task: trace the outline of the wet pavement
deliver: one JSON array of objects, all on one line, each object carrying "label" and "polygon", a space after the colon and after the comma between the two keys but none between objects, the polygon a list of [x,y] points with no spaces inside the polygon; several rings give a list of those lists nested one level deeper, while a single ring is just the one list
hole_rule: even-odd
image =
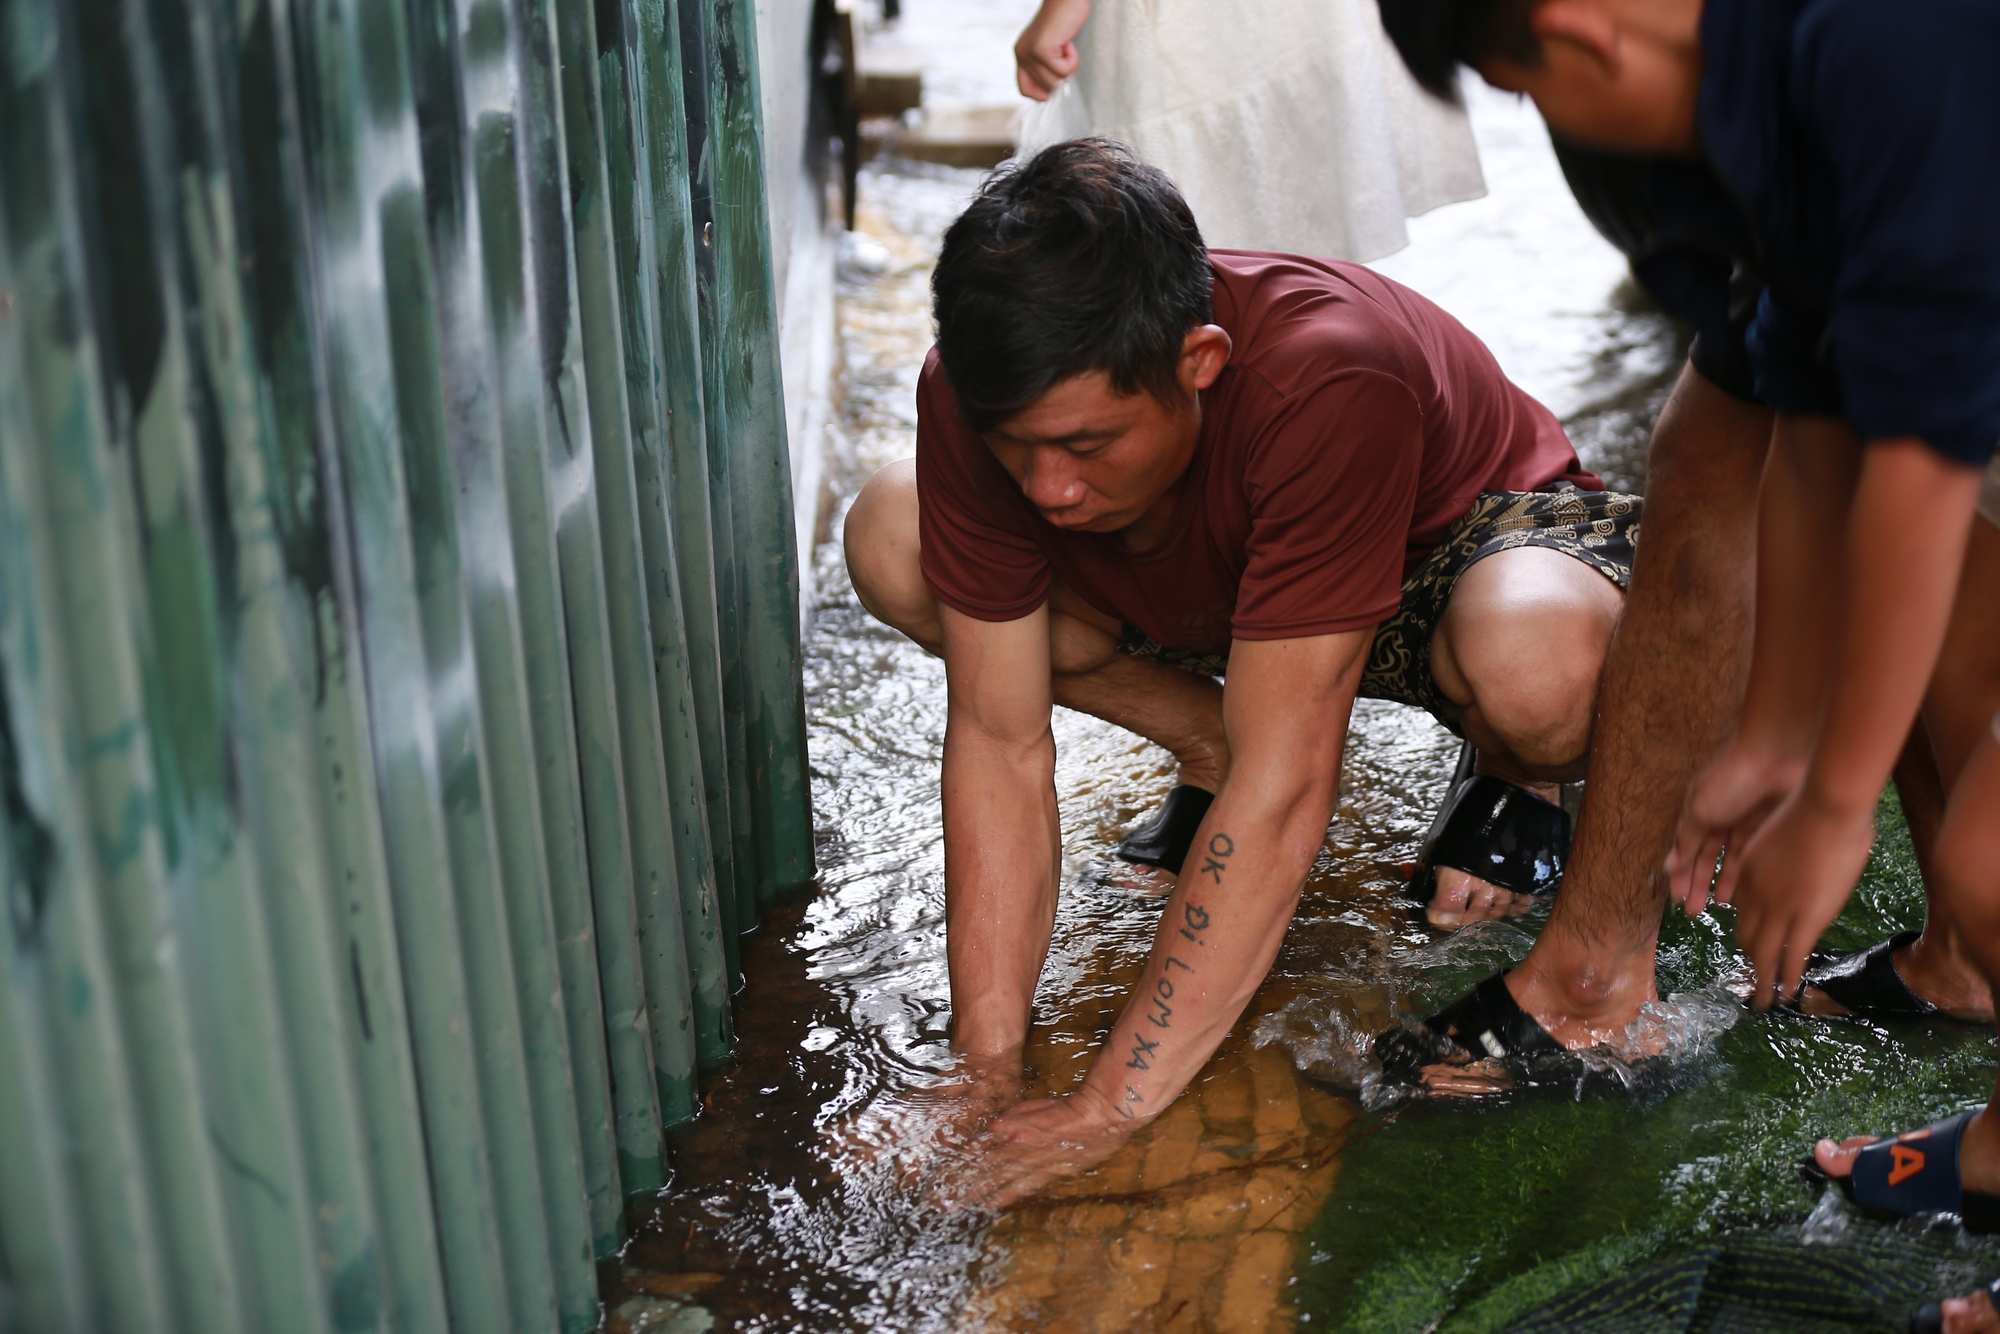
[{"label": "wet pavement", "polygon": [[[1423,713],[1376,701],[1357,705],[1338,812],[1270,979],[1189,1093],[1108,1162],[1000,1216],[938,1207],[928,1189],[952,1155],[941,1090],[951,1083],[937,779],[945,704],[942,665],[866,616],[847,586],[836,539],[822,549],[808,643],[808,700],[821,890],[746,942],[736,1061],[708,1080],[701,1118],[677,1134],[675,1179],[627,1251],[610,1328],[638,1331],[1263,1331],[1303,1324],[1416,1332],[1508,1278],[1481,1269],[1481,1254],[1505,1242],[1517,1260],[1548,1227],[1545,1214],[1476,1209],[1457,1234],[1445,1227],[1429,1268],[1407,1269],[1430,1235],[1400,1207],[1401,1182],[1421,1180],[1428,1203],[1449,1213],[1449,1144],[1477,1126],[1428,1107],[1387,1111],[1362,1056],[1369,1033],[1524,953],[1541,914],[1443,936],[1426,929],[1400,895],[1405,871],[1442,790],[1457,744]],[[1619,487],[1641,487],[1645,436],[1683,352],[1680,334],[1632,289],[1619,259],[1574,209],[1532,110],[1482,90],[1472,104],[1491,194],[1415,222],[1412,247],[1377,266],[1438,300],[1489,342],[1510,374],[1565,417],[1586,461]],[[1034,1092],[1076,1084],[1145,960],[1164,886],[1109,855],[1113,842],[1166,794],[1174,774],[1167,754],[1108,725],[1058,709],[1058,786],[1064,845],[1062,899],[1028,1053]],[[845,385],[834,485],[845,499],[878,467],[913,452],[915,376],[930,340],[927,279],[938,238],[979,174],[891,161],[864,173],[858,232],[844,248],[840,288]],[[1601,1062],[1609,1102],[1577,1087],[1523,1098],[1510,1114],[1543,1128],[1581,1114],[1604,1118],[1594,1152],[1615,1154],[1616,1130],[1692,1083],[1737,1020],[1726,928],[1708,919],[1671,934],[1665,980],[1699,995],[1657,1015],[1681,1044],[1679,1074],[1660,1080]],[[968,103],[991,95],[992,69],[967,58],[954,86]],[[1955,1049],[1931,1062],[1953,1089],[1988,1057]],[[1498,1199],[1526,1197],[1484,1159],[1466,1170]],[[1600,1208],[1602,1230],[1632,1234],[1633,1219]],[[1835,1045],[1820,1056],[1855,1069],[1853,1050]],[[1912,882],[1888,895],[1906,918]]]}]

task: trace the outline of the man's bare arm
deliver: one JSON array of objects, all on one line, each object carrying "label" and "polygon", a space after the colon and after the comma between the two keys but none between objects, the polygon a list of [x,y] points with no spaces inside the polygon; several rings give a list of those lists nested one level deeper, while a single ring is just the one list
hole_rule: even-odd
[{"label": "man's bare arm", "polygon": [[947,943],[955,1044],[974,1057],[1001,1058],[1018,1052],[1025,1038],[1034,989],[1048,948],[1055,913],[1060,847],[1055,795],[1047,607],[1015,621],[990,624],[941,606],[949,700],[943,766]]},{"label": "man's bare arm", "polygon": [[[1666,864],[1672,895],[1694,916],[1706,907],[1718,854],[1726,846],[1745,843],[1802,776],[1824,701],[1840,587],[1841,539],[1860,464],[1861,443],[1846,424],[1834,418],[1778,416],[1760,492],[1757,524],[1756,601],[1752,666],[1736,730],[1696,779]],[[1717,901],[1730,900],[1738,867],[1733,857],[1714,887]]]},{"label": "man's bare arm", "polygon": [[1235,763],[1169,899],[1140,983],[1077,1093],[1018,1105],[998,1120],[965,1196],[999,1208],[1107,1157],[1133,1130],[1165,1110],[1212,1055],[1270,969],[1335,806],[1342,748],[1372,630],[1273,642],[1239,642],[1233,648],[1223,710]]},{"label": "man's bare arm", "polygon": [[1302,639],[1234,644],[1223,704],[1234,765],[1204,824],[1165,911],[1140,984],[1087,1078],[1084,1088],[1123,1121],[1147,1120],[1166,1109],[1210,1058],[1268,972],[1293,915],[1304,879],[1321,847],[1336,803],[1342,746],[1372,633],[1359,631]]}]

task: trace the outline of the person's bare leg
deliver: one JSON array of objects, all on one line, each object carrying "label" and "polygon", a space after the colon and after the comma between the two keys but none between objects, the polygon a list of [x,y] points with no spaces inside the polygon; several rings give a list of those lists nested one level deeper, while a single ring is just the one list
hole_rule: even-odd
[{"label": "person's bare leg", "polygon": [[1926,884],[1933,880],[1932,862],[1935,840],[1943,818],[1948,784],[1940,771],[1928,726],[1920,716],[1913,726],[1893,773],[1898,803],[1911,836],[1914,856]]},{"label": "person's bare leg", "polygon": [[[1992,612],[2000,603],[2000,529],[1982,520],[1972,524],[1964,572],[1945,642],[1927,694],[1920,727],[1928,739],[1940,796],[1953,788],[2000,706],[2000,620]],[[1898,971],[1912,991],[1958,1017],[1991,1020],[1995,1012],[1992,988],[1972,959],[1970,926],[1961,921],[1950,898],[1933,891],[1927,895],[1927,918],[1921,939],[1894,957]],[[1929,888],[1937,883],[1924,834],[1937,838],[1938,818],[1905,795],[1903,803]],[[1898,791],[1904,791],[1904,774],[1898,767]]]},{"label": "person's bare leg", "polygon": [[[1944,815],[1946,784],[1936,759],[1927,723],[1920,717],[1897,764],[1894,777],[1899,803],[1910,834],[1914,853],[1927,890],[1927,914],[1921,937],[1893,953],[1893,961],[1899,975],[1915,994],[1957,1018],[1989,1021],[1993,1015],[1991,991],[1965,951],[1964,930],[1954,918],[1950,901],[1936,893],[1935,844]],[[1807,1014],[1840,1015],[1850,1012],[1812,985],[1802,988],[1798,1006]]]},{"label": "person's bare leg", "polygon": [[[1220,686],[1213,679],[1116,652],[1118,627],[1057,583],[1050,593],[1052,687],[1055,703],[1104,719],[1159,744],[1177,757],[1181,781],[1217,792],[1228,773],[1228,753],[1222,721]],[[867,483],[849,511],[844,532],[845,555],[856,593],[868,611],[934,654],[940,649],[942,628],[936,601],[922,575],[914,461],[889,464]]]},{"label": "person's bare leg", "polygon": [[[1438,689],[1460,709],[1460,726],[1480,753],[1480,770],[1557,801],[1557,784],[1583,776],[1599,681],[1623,603],[1622,590],[1592,567],[1548,547],[1525,547],[1496,553],[1462,572],[1431,642],[1431,670]],[[1452,927],[1521,913],[1535,901],[1460,871],[1439,868],[1437,889],[1425,913],[1434,925]]]},{"label": "person's bare leg", "polygon": [[1726,395],[1691,368],[1685,369],[1654,430],[1645,510],[1632,585],[1606,662],[1581,813],[1569,868],[1547,926],[1507,983],[1516,1001],[1561,1043],[1575,1048],[1611,1038],[1637,1017],[1639,1007],[1654,996],[1654,955],[1666,892],[1661,866],[1692,777],[1713,752],[1735,715],[1747,676],[1758,489],[1772,427],[1769,412]]},{"label": "person's bare leg", "polygon": [[1179,782],[1219,793],[1230,766],[1222,709],[1222,687],[1212,678],[1116,651],[1122,627],[1084,602],[1058,581],[1050,591],[1053,685],[1054,702],[1123,727],[1169,750],[1179,763]]},{"label": "person's bare leg", "polygon": [[[1972,963],[1990,985],[2000,984],[2000,716],[1995,714],[1958,773],[1937,842],[1935,898],[1948,901],[1964,935],[1964,947]],[[1960,1147],[1960,1177],[1965,1190],[2000,1196],[2000,1089],[1996,1089],[1995,1100],[1966,1125]],[[1835,1177],[1851,1174],[1856,1152],[1877,1137],[1864,1134],[1838,1143],[1824,1139],[1815,1147],[1815,1159],[1823,1170]]]},{"label": "person's bare leg", "polygon": [[[1937,937],[1951,976],[1970,969],[1984,995],[1984,1013],[1992,1015],[1994,989],[2000,986],[2000,628],[1990,610],[2000,603],[2000,529],[1976,521],[1954,614],[1924,706],[1938,768],[1950,795],[1937,835],[1927,881],[1929,914],[1922,943]],[[2000,1195],[2000,1114],[1990,1100],[1987,1110],[1967,1124],[1961,1144],[1961,1180],[1966,1189]],[[2000,1329],[2000,1316],[1985,1291],[1942,1303],[1945,1334],[1993,1334]],[[1876,1137],[1867,1135],[1817,1144],[1814,1158],[1831,1176],[1850,1174],[1856,1152]],[[1921,971],[1936,964],[1914,953],[1897,957],[1898,968],[1913,990],[1938,976]]]}]

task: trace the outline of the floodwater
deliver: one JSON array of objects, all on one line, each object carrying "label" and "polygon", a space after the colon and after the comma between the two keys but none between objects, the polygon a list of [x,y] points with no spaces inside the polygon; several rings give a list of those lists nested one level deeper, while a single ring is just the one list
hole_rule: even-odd
[{"label": "floodwater", "polygon": [[[955,1150],[940,1144],[949,1053],[937,779],[944,711],[942,666],[862,612],[841,570],[836,537],[819,552],[807,679],[821,890],[747,941],[737,1060],[710,1080],[700,1119],[677,1134],[675,1177],[624,1256],[610,1327],[638,1331],[1260,1331],[1303,1326],[1392,1332],[1506,1328],[1539,1301],[1673,1247],[1755,1225],[1830,1244],[1860,1227],[1793,1184],[1787,1166],[1821,1131],[1898,1128],[1973,1100],[1992,1067],[1988,1034],[1891,1033],[1860,1025],[1745,1020],[1727,986],[1740,981],[1724,920],[1674,926],[1664,956],[1662,990],[1679,993],[1648,1019],[1670,1037],[1670,1060],[1629,1066],[1609,1055],[1551,1085],[1473,1104],[1398,1103],[1376,1085],[1363,1054],[1371,1033],[1524,954],[1541,915],[1445,935],[1426,929],[1400,896],[1403,872],[1441,794],[1456,744],[1421,712],[1368,700],[1357,705],[1338,812],[1275,969],[1218,1055],[1173,1108],[1107,1163],[1002,1215],[939,1208],[925,1189]],[[1473,100],[1491,195],[1414,222],[1412,247],[1379,266],[1450,308],[1491,344],[1510,373],[1564,416],[1585,458],[1616,486],[1642,485],[1644,436],[1683,350],[1678,333],[1625,282],[1622,264],[1573,209],[1533,113],[1497,95]],[[1166,754],[1104,723],[1058,710],[1058,784],[1064,843],[1062,900],[1027,1057],[1035,1092],[1077,1083],[1143,961],[1160,905],[1152,876],[1112,859],[1110,845],[1173,784]],[[889,163],[864,174],[860,226],[843,253],[841,506],[875,468],[913,452],[914,378],[929,341],[926,279],[938,236],[978,178],[976,173]],[[1907,854],[1880,859],[1839,943],[1862,946],[1920,911]],[[1961,1282],[1989,1253],[1952,1246],[1925,1259],[1927,1283]],[[954,74],[976,96],[990,69]],[[1008,37],[1019,23],[1003,12],[987,25]]]}]

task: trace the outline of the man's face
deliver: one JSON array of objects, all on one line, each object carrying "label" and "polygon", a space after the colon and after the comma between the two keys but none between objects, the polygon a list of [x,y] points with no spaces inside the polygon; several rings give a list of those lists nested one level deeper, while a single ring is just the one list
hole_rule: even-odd
[{"label": "man's face", "polygon": [[987,445],[1046,520],[1062,529],[1111,533],[1132,526],[1177,485],[1191,464],[1200,429],[1199,400],[1193,397],[1171,409],[1149,393],[1119,394],[1104,371],[1093,371],[1059,382],[1026,408],[984,436]]},{"label": "man's face", "polygon": [[1227,361],[1231,347],[1228,334],[1215,325],[1204,325],[1188,332],[1177,367],[1177,401],[1169,406],[1148,392],[1120,394],[1103,371],[1090,371],[1058,382],[1027,407],[984,435],[985,442],[1044,518],[1057,527],[1076,531],[1117,532],[1171,509],[1194,455],[1201,427],[1200,392],[1212,384]]},{"label": "man's face", "polygon": [[1542,0],[1530,18],[1530,28],[1540,45],[1541,59],[1532,65],[1504,58],[1488,62],[1478,71],[1494,87],[1531,96],[1550,127],[1568,138],[1613,151],[1688,157],[1700,153],[1697,106],[1702,67],[1699,45],[1700,0]]}]

